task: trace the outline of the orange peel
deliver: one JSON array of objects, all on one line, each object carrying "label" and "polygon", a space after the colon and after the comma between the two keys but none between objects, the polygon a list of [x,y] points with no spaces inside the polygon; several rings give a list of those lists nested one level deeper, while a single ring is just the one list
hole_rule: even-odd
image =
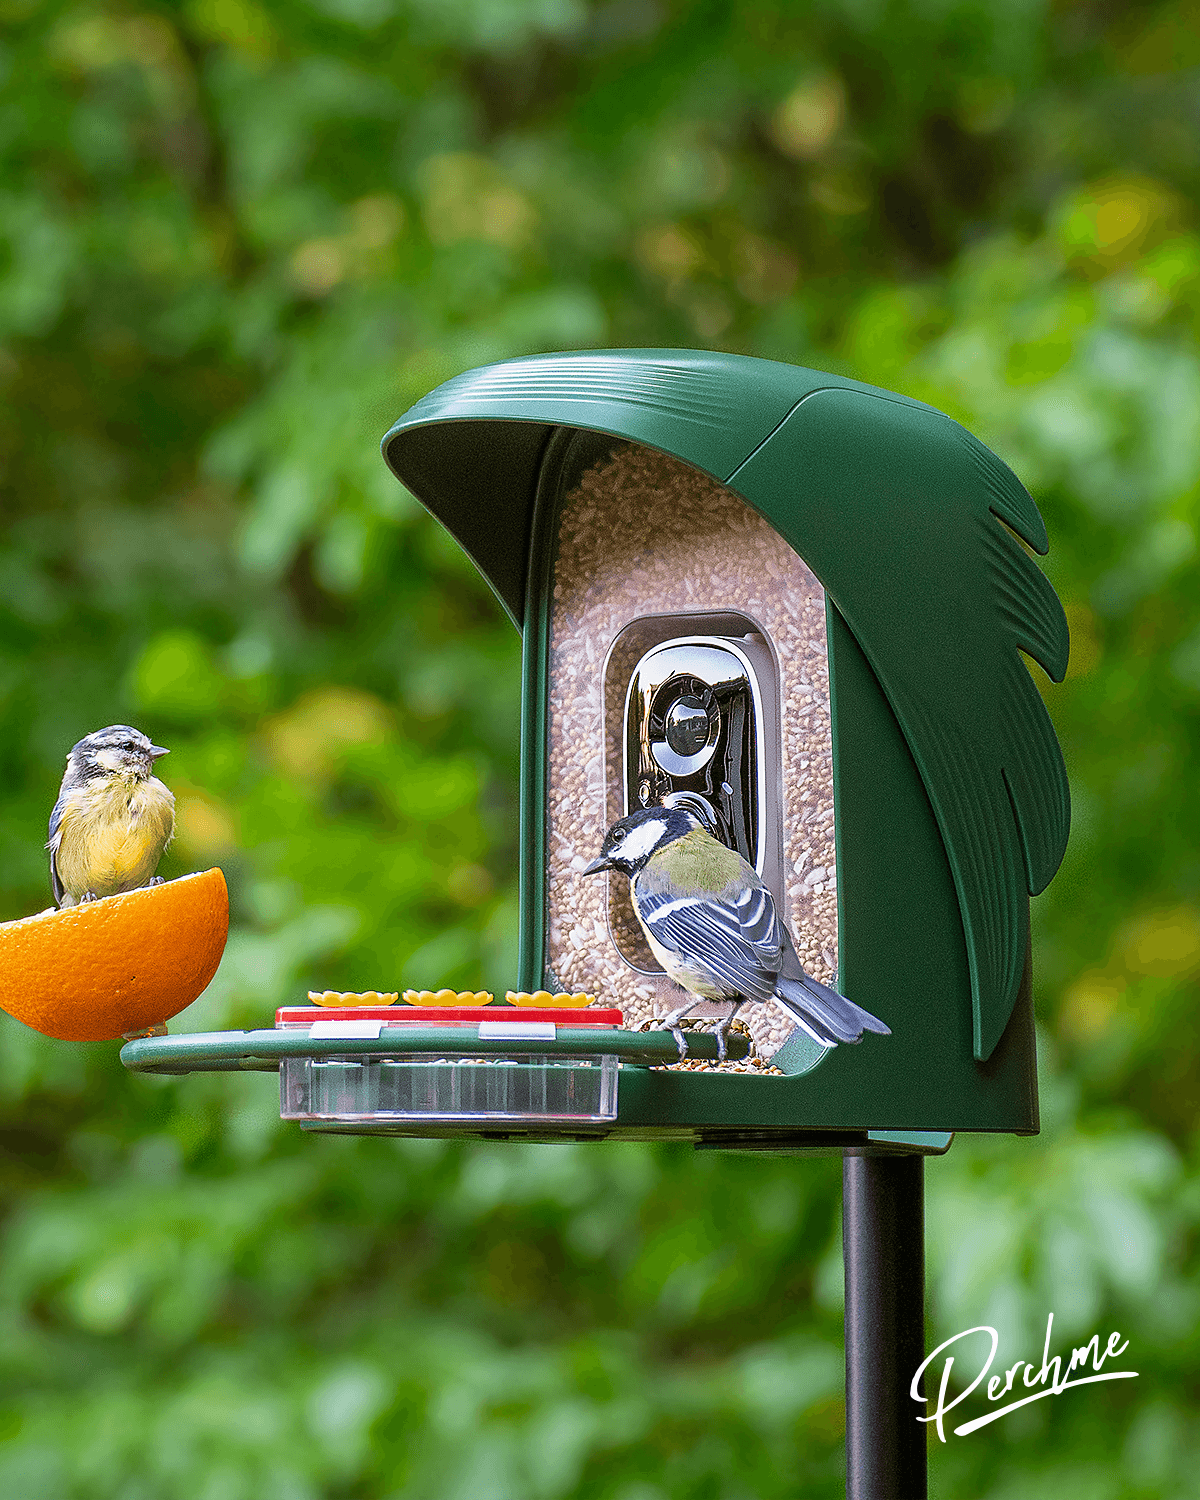
[{"label": "orange peel", "polygon": [[110,1040],[158,1026],[193,1002],[213,979],[225,947],[229,922],[228,892],[222,871],[216,868],[160,884],[0,924],[0,1008],[32,1028],[56,1039],[78,1041]]}]

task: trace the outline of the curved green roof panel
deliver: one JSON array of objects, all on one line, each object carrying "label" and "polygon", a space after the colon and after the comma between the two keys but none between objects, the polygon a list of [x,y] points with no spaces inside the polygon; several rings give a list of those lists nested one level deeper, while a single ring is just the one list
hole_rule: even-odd
[{"label": "curved green roof panel", "polygon": [[1043,889],[1062,860],[1070,824],[1067,780],[1056,736],[1021,653],[1032,656],[1055,681],[1065,674],[1069,644],[1062,605],[1022,543],[1043,554],[1049,545],[1038,509],[1011,470],[958,424],[924,404],[840,377],[742,356],[686,351],[614,351],[532,357],[472,371],[447,382],[412,408],[384,438],[383,453],[394,474],[443,522],[476,562],[518,625],[523,622],[537,472],[552,431],[564,427],[602,432],[664,450],[730,486],[770,521],[814,572],[857,640],[903,732],[934,812],[954,879],[970,965],[975,1058],[988,1059],[1004,1030],[1026,971],[1029,896]]}]

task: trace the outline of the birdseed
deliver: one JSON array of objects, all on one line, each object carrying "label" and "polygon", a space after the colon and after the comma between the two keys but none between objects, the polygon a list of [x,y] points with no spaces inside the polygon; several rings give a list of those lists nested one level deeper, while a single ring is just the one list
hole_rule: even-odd
[{"label": "birdseed", "polygon": [[[605,660],[619,634],[630,622],[649,615],[736,612],[749,618],[772,646],[779,666],[785,887],[775,893],[805,969],[823,982],[835,983],[838,947],[831,733],[824,590],[811,571],[769,523],[727,487],[671,457],[629,444],[584,472],[561,506],[554,566],[549,669],[547,984],[566,991],[597,991],[604,1003],[620,1005],[629,1027],[666,1014],[683,1002],[683,993],[661,973],[641,973],[622,957],[610,933],[610,919],[626,952],[642,952],[654,968],[631,912],[624,876],[579,878],[583,868],[598,853],[606,827],[624,813],[620,745],[625,685],[643,647],[625,646],[629,660]],[[794,1022],[775,1001],[741,1009],[760,1059],[769,1059],[791,1034]],[[720,1018],[729,1007],[705,1003],[692,1014]],[[727,1062],[731,1071],[777,1071]],[[611,709],[605,720],[606,676]]]}]

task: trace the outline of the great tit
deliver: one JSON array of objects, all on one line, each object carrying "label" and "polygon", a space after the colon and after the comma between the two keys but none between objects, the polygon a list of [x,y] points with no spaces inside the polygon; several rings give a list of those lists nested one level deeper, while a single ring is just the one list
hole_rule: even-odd
[{"label": "great tit", "polygon": [[74,745],[67,758],[66,772],[49,823],[50,878],[55,899],[60,908],[156,883],[155,871],[174,830],[174,796],[153,774],[154,762],[169,751],[154,745],[138,729],[118,724],[90,734]]},{"label": "great tit", "polygon": [[687,1049],[679,1023],[700,1000],[731,1001],[730,1015],[717,1027],[719,1057],[724,1061],[728,1029],[743,1003],[779,1000],[807,1034],[824,1047],[861,1040],[864,1030],[890,1036],[887,1025],[805,972],[797,956],[790,933],[778,917],[770,891],[747,861],[707,832],[698,817],[684,806],[644,808],[614,823],[606,833],[599,856],[582,871],[585,876],[610,868],[630,876],[633,909],[655,956],[671,979],[693,997],[665,1018],[663,1028],[673,1031],[682,1059]]}]

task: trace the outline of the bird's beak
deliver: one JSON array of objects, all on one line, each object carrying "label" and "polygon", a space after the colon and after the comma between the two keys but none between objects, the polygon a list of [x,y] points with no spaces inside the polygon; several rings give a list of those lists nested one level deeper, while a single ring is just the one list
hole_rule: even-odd
[{"label": "bird's beak", "polygon": [[170,753],[168,748],[151,745],[149,751],[149,755],[152,761],[156,760]]},{"label": "bird's beak", "polygon": [[595,859],[584,868],[580,873],[583,876],[589,876],[604,870],[612,868],[607,859],[602,856]]}]

